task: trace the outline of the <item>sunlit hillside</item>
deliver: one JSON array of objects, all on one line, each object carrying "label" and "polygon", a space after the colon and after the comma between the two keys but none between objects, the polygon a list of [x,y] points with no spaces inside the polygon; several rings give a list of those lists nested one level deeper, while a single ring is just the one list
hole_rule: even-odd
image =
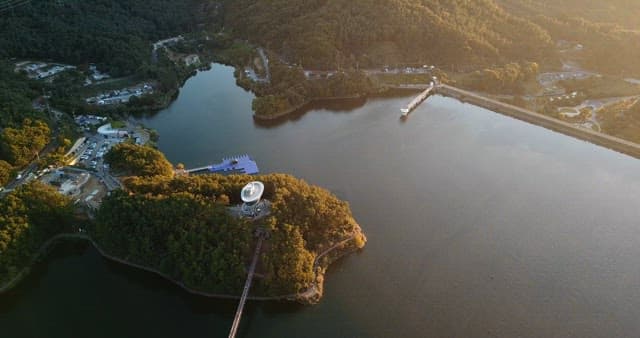
[{"label": "sunlit hillside", "polygon": [[497,2],[502,5],[507,9],[522,15],[538,14],[557,15],[571,17],[579,16],[591,21],[603,23],[611,23],[620,25],[626,28],[635,30],[640,29],[640,1],[632,0],[595,1],[591,0],[565,0],[561,1],[555,0],[498,0]]},{"label": "sunlit hillside", "polygon": [[271,1],[249,0],[227,1],[227,16],[226,25],[239,35],[260,43],[279,52],[287,58],[308,67],[331,67],[359,62],[362,67],[397,63],[430,62],[440,64],[473,65],[502,63],[511,60],[526,60],[539,59],[547,54],[552,44],[549,34],[538,26],[505,11],[492,0],[469,1],[421,0],[352,1],[348,0],[323,1],[319,0],[281,0]]}]

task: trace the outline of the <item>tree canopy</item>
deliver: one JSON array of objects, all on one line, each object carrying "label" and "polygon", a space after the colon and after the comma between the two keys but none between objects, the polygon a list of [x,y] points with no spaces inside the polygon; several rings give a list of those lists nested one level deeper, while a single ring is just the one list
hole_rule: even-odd
[{"label": "tree canopy", "polygon": [[119,174],[126,176],[157,176],[155,175],[169,176],[173,175],[173,168],[171,164],[166,158],[163,153],[149,146],[137,145],[129,143],[120,143],[111,149],[104,157],[105,161],[111,166],[111,170]]},{"label": "tree canopy", "polygon": [[201,2],[196,0],[177,1],[167,0],[144,1],[140,0],[41,1],[33,1],[10,12],[4,12],[0,20],[0,57],[12,57],[50,59],[75,64],[95,63],[103,70],[117,76],[133,74],[142,64],[149,61],[151,57],[151,42],[187,32],[193,29],[196,22],[196,6]]},{"label": "tree canopy", "polygon": [[25,119],[19,127],[15,128],[5,128],[2,132],[0,141],[1,157],[16,166],[23,166],[29,163],[37,154],[49,141],[51,132],[47,124],[39,120],[35,120]]},{"label": "tree canopy", "polygon": [[549,34],[538,25],[507,12],[492,0],[469,1],[463,0],[367,0],[358,1],[342,0],[329,1],[317,0],[228,0],[226,4],[227,10],[225,23],[238,35],[257,42],[278,52],[292,62],[301,64],[306,68],[323,68],[334,69],[357,64],[364,67],[400,63],[428,62],[442,65],[461,64],[498,64],[510,61],[535,60],[546,54],[552,44]]},{"label": "tree canopy", "polygon": [[508,11],[544,28],[555,41],[562,40],[577,42],[583,45],[582,53],[582,66],[608,74],[640,76],[640,51],[637,47],[640,43],[640,3],[633,0],[591,1],[587,0],[567,0],[563,1],[545,0],[534,1],[528,0],[498,0]]},{"label": "tree canopy", "polygon": [[[238,294],[241,290],[256,241],[254,234],[256,227],[266,228],[270,235],[265,243],[259,271],[265,278],[256,282],[255,293],[265,295],[281,295],[297,293],[308,287],[314,279],[314,259],[318,253],[351,236],[359,238],[342,250],[364,246],[364,235],[351,215],[348,205],[325,190],[286,175],[273,174],[255,177],[243,175],[233,176],[210,175],[183,177],[133,177],[126,180],[127,192],[117,192],[106,198],[98,214],[94,238],[110,254],[157,269],[192,288],[210,292]],[[230,216],[226,206],[240,202],[240,191],[245,184],[254,179],[264,181],[266,188],[265,197],[272,202],[272,215],[256,224]]]},{"label": "tree canopy", "polygon": [[3,186],[8,183],[11,177],[12,171],[12,165],[7,162],[3,160],[0,160],[0,186]]},{"label": "tree canopy", "polygon": [[53,236],[59,233],[70,230],[74,223],[72,202],[69,198],[62,195],[52,188],[36,181],[30,184],[21,187],[0,200],[0,285],[15,277],[18,272],[29,266],[31,260],[44,243]]},{"label": "tree canopy", "polygon": [[24,74],[13,72],[13,66],[8,62],[0,60],[0,187],[10,180],[14,167],[18,168],[30,162],[35,155],[42,150],[45,145],[49,143],[51,134],[45,113],[34,110],[31,102],[38,96],[39,90],[37,83],[29,79]]}]

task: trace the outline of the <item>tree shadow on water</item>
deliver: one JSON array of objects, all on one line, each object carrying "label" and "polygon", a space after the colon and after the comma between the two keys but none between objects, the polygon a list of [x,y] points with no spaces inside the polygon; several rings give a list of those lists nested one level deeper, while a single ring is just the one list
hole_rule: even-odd
[{"label": "tree shadow on water", "polygon": [[142,270],[103,258],[106,267],[109,272],[124,279],[129,283],[148,291],[160,294],[166,297],[173,298],[179,298],[193,314],[215,314],[215,315],[232,317],[238,302],[236,299],[225,299],[208,297],[191,294],[174,283],[154,273]]},{"label": "tree shadow on water", "polygon": [[0,314],[9,313],[32,292],[37,289],[43,287],[42,283],[50,271],[51,266],[56,262],[73,257],[78,257],[86,254],[89,247],[88,243],[80,241],[60,241],[49,248],[47,252],[41,256],[31,268],[27,276],[11,289],[0,295]]},{"label": "tree shadow on water", "polygon": [[278,127],[286,123],[299,121],[305,115],[309,112],[316,110],[321,110],[332,113],[338,114],[351,112],[365,105],[367,101],[366,96],[361,98],[353,98],[334,100],[317,100],[309,103],[291,113],[279,118],[268,120],[263,120],[254,118],[254,125],[259,128],[269,129]]},{"label": "tree shadow on water", "polygon": [[315,100],[305,105],[301,108],[285,116],[271,120],[263,120],[254,118],[254,126],[265,129],[276,128],[290,122],[296,122],[302,119],[303,116],[312,111],[321,111],[336,114],[343,114],[350,113],[364,106],[370,101],[381,99],[390,99],[414,96],[418,91],[411,89],[392,89],[384,92],[365,97],[337,99]]}]

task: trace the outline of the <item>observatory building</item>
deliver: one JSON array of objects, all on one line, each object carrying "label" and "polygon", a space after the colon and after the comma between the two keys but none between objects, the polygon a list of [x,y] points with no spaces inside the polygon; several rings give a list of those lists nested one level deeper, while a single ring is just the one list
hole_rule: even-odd
[{"label": "observatory building", "polygon": [[241,193],[241,198],[243,202],[241,209],[242,215],[246,217],[254,217],[258,216],[262,213],[268,211],[268,205],[265,205],[265,202],[261,200],[262,196],[264,192],[264,183],[257,181],[248,183],[242,190]]}]

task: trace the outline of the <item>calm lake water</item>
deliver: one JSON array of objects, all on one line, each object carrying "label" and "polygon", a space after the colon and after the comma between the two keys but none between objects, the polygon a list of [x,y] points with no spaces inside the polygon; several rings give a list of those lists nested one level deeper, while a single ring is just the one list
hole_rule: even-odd
[{"label": "calm lake water", "polygon": [[[338,337],[601,336],[638,336],[640,332],[640,207],[640,162],[635,159],[473,106],[436,95],[418,108],[404,124],[399,119],[399,107],[409,101],[408,97],[370,99],[362,106],[319,108],[281,123],[261,127],[251,117],[251,94],[235,86],[232,68],[216,65],[210,71],[202,72],[187,82],[177,100],[168,109],[141,121],[160,132],[159,146],[172,162],[181,162],[190,167],[216,162],[225,156],[248,153],[256,159],[262,171],[290,173],[327,188],[349,202],[369,241],[364,251],[339,261],[327,275],[324,299],[315,307],[284,303],[249,303],[241,324],[240,337]],[[11,294],[0,297],[0,337],[227,337],[236,303],[189,296],[160,278],[104,261],[94,250],[82,245],[63,245]]]}]

